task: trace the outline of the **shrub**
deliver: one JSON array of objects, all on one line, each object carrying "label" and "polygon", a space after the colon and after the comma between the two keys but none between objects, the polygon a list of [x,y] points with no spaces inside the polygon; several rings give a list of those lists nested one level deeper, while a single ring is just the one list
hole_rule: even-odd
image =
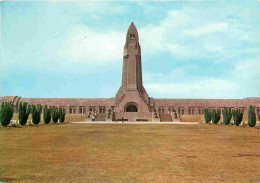
[{"label": "shrub", "polygon": [[64,108],[59,108],[59,120],[62,124],[65,120],[65,118],[66,112]]},{"label": "shrub", "polygon": [[254,127],[256,124],[256,120],[255,107],[254,107],[250,105],[248,112],[248,124],[250,127]]},{"label": "shrub", "polygon": [[32,105],[31,113],[32,117],[32,122],[34,125],[38,125],[40,123],[41,113],[42,108],[40,104],[38,104],[37,107],[34,105]]},{"label": "shrub", "polygon": [[2,126],[6,126],[9,125],[11,120],[13,116],[14,111],[10,103],[5,103],[3,102],[1,106],[0,117],[0,122]]},{"label": "shrub", "polygon": [[215,110],[214,108],[211,112],[211,115],[212,121],[215,125],[216,124],[219,122],[220,118],[220,109]]},{"label": "shrub", "polygon": [[236,126],[239,126],[242,121],[243,117],[243,114],[241,110],[237,109],[233,110],[232,112],[234,123]]},{"label": "shrub", "polygon": [[232,117],[232,114],[230,106],[229,108],[227,108],[225,106],[223,113],[223,122],[226,126],[227,125],[229,124]]},{"label": "shrub", "polygon": [[206,123],[209,123],[207,122],[211,121],[211,113],[209,109],[205,108],[204,111],[204,118]]},{"label": "shrub", "polygon": [[31,111],[31,107],[29,104],[27,107],[27,102],[21,103],[23,102],[20,102],[19,107],[19,112],[18,117],[19,115],[19,122],[21,125],[25,125],[27,123],[28,117]]},{"label": "shrub", "polygon": [[45,105],[44,109],[43,113],[44,111],[43,116],[43,120],[45,124],[49,124],[51,120],[51,108],[49,107],[48,109],[47,105]]},{"label": "shrub", "polygon": [[51,111],[51,116],[54,123],[57,123],[59,118],[58,108],[57,107],[53,107]]}]

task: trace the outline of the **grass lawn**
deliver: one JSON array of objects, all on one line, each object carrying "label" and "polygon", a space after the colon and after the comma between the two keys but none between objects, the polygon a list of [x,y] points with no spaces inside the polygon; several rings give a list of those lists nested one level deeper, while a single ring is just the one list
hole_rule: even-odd
[{"label": "grass lawn", "polygon": [[0,127],[0,182],[99,182],[203,182],[260,182],[260,130],[255,128],[245,127],[205,125],[204,124],[194,125],[135,125],[87,124],[62,124],[54,125],[49,125],[27,126],[21,128],[7,127]]}]

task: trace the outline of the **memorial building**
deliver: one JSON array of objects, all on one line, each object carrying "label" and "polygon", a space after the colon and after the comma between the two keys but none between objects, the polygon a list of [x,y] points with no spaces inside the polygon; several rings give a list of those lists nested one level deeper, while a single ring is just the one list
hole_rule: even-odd
[{"label": "memorial building", "polygon": [[178,121],[180,120],[179,116],[183,114],[191,115],[196,114],[203,114],[203,108],[216,109],[221,109],[221,114],[223,113],[224,107],[231,107],[231,109],[239,108],[246,114],[250,105],[256,106],[256,113],[260,114],[260,97],[252,97],[241,99],[159,99],[150,97],[143,86],[142,75],[141,46],[140,48],[138,32],[133,22],[132,22],[127,32],[123,55],[123,59],[122,80],[121,85],[114,98],[25,98],[17,96],[8,96],[0,97],[0,102],[10,102],[17,113],[20,102],[26,102],[31,105],[54,106],[65,108],[67,114],[86,114],[86,120],[90,120],[94,114],[96,121],[105,121],[118,120],[123,118],[129,121]]}]

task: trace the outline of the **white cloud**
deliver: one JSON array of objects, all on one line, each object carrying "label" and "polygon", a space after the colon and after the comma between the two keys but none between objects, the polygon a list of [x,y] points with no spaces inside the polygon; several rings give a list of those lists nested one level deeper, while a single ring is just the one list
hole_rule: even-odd
[{"label": "white cloud", "polygon": [[[200,9],[188,8],[183,8],[180,10],[172,10],[168,11],[167,16],[157,24],[149,24],[138,29],[143,56],[146,57],[147,55],[156,54],[163,52],[167,52],[178,58],[178,60],[187,60],[196,58],[209,59],[214,60],[211,62],[220,62],[236,56],[248,54],[255,54],[259,53],[258,48],[253,45],[247,45],[247,49],[239,45],[248,43],[248,41],[254,42],[258,40],[251,37],[256,37],[255,32],[257,31],[253,27],[243,22],[236,20],[230,20],[226,18],[220,21],[216,18],[218,13],[219,9],[212,9],[212,12],[200,12]],[[109,63],[121,60],[122,58],[123,47],[125,40],[125,31],[96,31],[86,26],[81,25],[73,28],[64,44],[63,51],[59,52],[68,60],[74,62]],[[81,8],[91,9],[96,11],[96,3],[88,3]],[[114,7],[113,12],[122,12],[126,8],[123,6]],[[211,16],[210,20],[201,17],[206,15]],[[222,16],[228,13],[224,11]]]},{"label": "white cloud", "polygon": [[[247,54],[257,54],[257,50],[259,50],[259,35],[257,30],[257,26],[252,26],[248,20],[244,18],[246,15],[241,18],[239,14],[236,18],[228,18],[238,14],[233,15],[238,9],[234,6],[224,10],[221,13],[219,8],[211,8],[208,10],[202,11],[198,8],[184,7],[180,10],[170,10],[167,14],[167,16],[156,25],[151,24],[142,28],[139,32],[141,36],[140,40],[145,54],[155,54],[162,51],[168,52],[181,60],[186,59],[202,58],[205,59],[219,59],[223,60]],[[230,9],[234,10],[234,12],[230,13]]]},{"label": "white cloud", "polygon": [[[204,76],[200,76],[194,77],[190,76],[189,71],[194,67],[182,67],[174,69],[171,73],[165,74],[159,73],[149,73],[149,78],[145,78],[146,82],[145,87],[147,91],[151,97],[158,97],[163,96],[163,98],[203,98],[223,98],[239,98],[252,97],[256,96],[256,92],[260,87],[260,60],[258,59],[239,60],[234,67],[234,69],[227,73],[225,78],[212,77],[208,78]],[[153,79],[156,78],[157,80]]]},{"label": "white cloud", "polygon": [[157,83],[161,83],[170,82],[168,83],[175,82],[179,82],[185,80],[187,80],[188,73],[193,70],[199,68],[195,65],[192,66],[178,67],[177,67],[170,71],[171,72],[165,73],[157,73],[151,72],[153,73],[144,72],[143,75],[143,79],[145,83],[151,83],[157,81],[159,82]]},{"label": "white cloud", "polygon": [[79,25],[73,27],[68,35],[67,39],[64,43],[64,47],[59,51],[60,56],[71,62],[97,63],[108,63],[115,62],[121,60],[123,53],[123,47],[125,40],[125,33],[117,31],[108,31],[102,30],[102,32],[98,32],[87,27],[88,26]]},{"label": "white cloud", "polygon": [[203,51],[201,47],[195,47],[191,45],[171,44],[167,44],[169,45],[165,45],[165,50],[169,51],[171,54],[179,59],[193,58],[200,57],[201,54],[202,56],[202,51]]},{"label": "white cloud", "polygon": [[235,66],[231,76],[235,79],[240,80],[240,82],[244,82],[245,84],[249,81],[258,81],[258,86],[260,86],[260,76],[258,73],[260,70],[260,59],[258,58],[259,59],[254,59],[242,60],[238,62],[237,63]]},{"label": "white cloud", "polygon": [[[231,81],[220,79],[209,79],[201,80],[197,79],[192,81],[184,83],[154,83],[146,84],[145,86],[148,92],[149,92],[153,95],[164,96],[168,98],[201,98],[202,95],[203,97],[204,98],[229,98],[235,95],[234,94],[233,92],[237,90],[238,86],[236,84],[229,82]],[[155,97],[157,96],[152,96]]]},{"label": "white cloud", "polygon": [[[159,25],[154,25],[150,24],[144,27],[139,30],[140,40],[141,43],[144,48],[148,50],[159,51],[165,49],[165,41],[169,40],[168,41],[168,44],[171,40],[172,39],[168,39],[168,34],[173,30],[182,24],[185,24],[188,20],[189,22],[190,17],[181,11],[177,11],[176,10],[172,11],[168,11],[167,16],[164,20],[163,19]],[[169,37],[172,38],[172,37],[173,36]]]},{"label": "white cloud", "polygon": [[150,81],[150,80],[154,80],[155,78],[159,78],[163,77],[163,74],[161,73],[143,73],[142,77],[143,75],[143,80]]},{"label": "white cloud", "polygon": [[81,1],[76,1],[75,4],[76,4],[78,9],[82,9],[85,12],[95,14],[107,14],[109,11],[109,14],[122,14],[127,12],[128,10],[127,6],[120,4],[113,3],[108,1],[101,0],[98,0],[94,1],[85,1],[87,2]]},{"label": "white cloud", "polygon": [[219,52],[223,50],[223,47],[218,45],[214,45],[209,43],[208,45],[207,42],[204,46],[205,50],[209,52]]},{"label": "white cloud", "polygon": [[183,30],[182,33],[183,36],[198,36],[205,35],[213,33],[218,32],[227,28],[228,26],[228,24],[224,23],[215,23],[211,24],[208,24],[208,25],[193,29],[191,29]]}]

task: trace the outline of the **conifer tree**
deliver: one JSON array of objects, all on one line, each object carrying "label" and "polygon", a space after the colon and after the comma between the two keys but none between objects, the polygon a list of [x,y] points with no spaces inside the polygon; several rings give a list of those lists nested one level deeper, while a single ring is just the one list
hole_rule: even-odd
[{"label": "conifer tree", "polygon": [[45,105],[44,110],[43,119],[45,124],[49,124],[51,120],[51,108],[49,107],[48,109],[47,105]]},{"label": "conifer tree", "polygon": [[232,117],[232,114],[230,106],[229,108],[227,108],[225,106],[223,113],[223,122],[226,126],[227,125],[229,124]]},{"label": "conifer tree", "polygon": [[10,103],[5,103],[3,102],[1,106],[0,117],[0,122],[2,126],[6,126],[9,125],[11,120],[13,116],[14,111]]},{"label": "conifer tree", "polygon": [[42,108],[40,104],[38,104],[37,107],[34,105],[32,105],[31,113],[32,117],[32,120],[33,124],[38,125],[40,122],[41,114],[41,110]]},{"label": "conifer tree", "polygon": [[21,125],[25,125],[27,123],[28,117],[31,111],[31,107],[29,104],[27,107],[27,102],[21,103],[23,102],[20,102],[19,107],[19,112],[18,117],[19,115],[19,122]]},{"label": "conifer tree", "polygon": [[217,122],[219,122],[221,117],[221,110],[219,109],[217,109]]},{"label": "conifer tree", "polygon": [[51,111],[51,116],[54,123],[57,123],[59,118],[59,114],[58,109],[57,107],[53,107]]},{"label": "conifer tree", "polygon": [[207,122],[211,121],[211,111],[209,109],[205,108],[204,111],[204,118],[206,123],[209,123]]},{"label": "conifer tree", "polygon": [[250,127],[254,127],[256,124],[256,120],[255,107],[250,105],[248,112],[248,124]]},{"label": "conifer tree", "polygon": [[65,115],[66,113],[64,108],[59,108],[59,120],[62,124],[65,120]]},{"label": "conifer tree", "polygon": [[233,110],[232,112],[234,123],[236,126],[239,126],[242,121],[243,117],[243,114],[241,110],[237,109]]},{"label": "conifer tree", "polygon": [[220,118],[220,109],[215,110],[214,108],[211,112],[211,118],[213,123],[216,124],[219,122]]}]

